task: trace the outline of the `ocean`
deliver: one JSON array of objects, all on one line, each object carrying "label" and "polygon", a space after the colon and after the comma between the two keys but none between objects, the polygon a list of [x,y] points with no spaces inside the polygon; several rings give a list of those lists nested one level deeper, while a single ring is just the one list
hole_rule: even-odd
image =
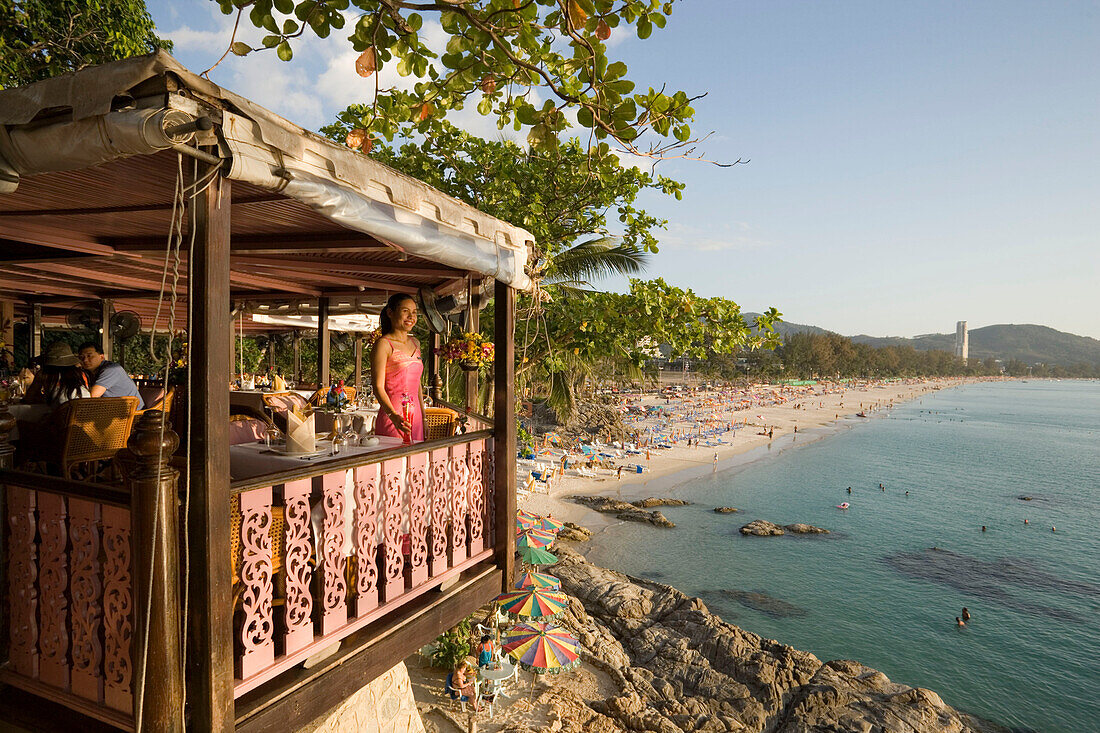
[{"label": "ocean", "polygon": [[[678,527],[669,530],[633,523],[616,524],[595,535],[586,553],[590,561],[635,576],[657,580],[704,599],[710,609],[740,627],[829,659],[853,659],[882,671],[894,681],[935,690],[950,705],[1010,727],[1053,733],[1100,731],[1100,381],[1030,381],[974,384],[940,391],[866,419],[845,420],[835,436],[800,434],[744,465],[654,493],[692,500],[690,506],[661,508]],[[743,538],[738,527],[757,517],[781,524],[805,522],[832,530],[830,535]],[[955,625],[964,606],[973,616],[965,629]],[[741,513],[720,515],[711,511],[718,506],[736,506]]]}]

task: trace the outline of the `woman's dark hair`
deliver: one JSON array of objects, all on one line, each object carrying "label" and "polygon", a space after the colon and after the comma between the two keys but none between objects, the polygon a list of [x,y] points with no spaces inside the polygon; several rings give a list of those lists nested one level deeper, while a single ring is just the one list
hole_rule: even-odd
[{"label": "woman's dark hair", "polygon": [[51,366],[47,365],[43,367],[45,382],[43,386],[43,392],[49,401],[56,401],[63,396],[68,400],[80,398],[82,388],[87,386],[83,370],[75,366],[63,367]]},{"label": "woman's dark hair", "polygon": [[415,302],[413,298],[407,294],[403,293],[395,293],[389,297],[380,315],[380,331],[383,336],[393,332],[394,329],[390,314],[396,311],[401,302],[407,300]]}]

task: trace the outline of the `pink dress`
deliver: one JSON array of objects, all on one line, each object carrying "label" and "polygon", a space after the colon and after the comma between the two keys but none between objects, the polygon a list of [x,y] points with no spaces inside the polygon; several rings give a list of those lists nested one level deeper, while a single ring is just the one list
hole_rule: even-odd
[{"label": "pink dress", "polygon": [[[394,409],[401,413],[403,396],[407,394],[411,402],[411,437],[413,441],[423,441],[425,437],[423,418],[419,394],[420,382],[424,367],[420,357],[419,343],[416,344],[416,352],[411,355],[405,353],[398,348],[400,344],[384,336],[393,346],[387,360],[384,385],[385,391]],[[404,434],[398,431],[388,415],[380,411],[375,423],[375,434],[403,438]]]}]

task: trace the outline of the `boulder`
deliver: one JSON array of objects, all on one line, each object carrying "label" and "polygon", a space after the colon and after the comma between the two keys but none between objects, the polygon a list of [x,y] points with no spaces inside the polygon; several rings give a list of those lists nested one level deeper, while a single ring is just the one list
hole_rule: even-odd
[{"label": "boulder", "polygon": [[575,495],[570,497],[571,501],[584,505],[598,512],[615,514],[616,518],[627,521],[647,523],[660,527],[671,528],[676,526],[659,511],[646,511],[626,502],[608,497]]},{"label": "boulder", "polygon": [[691,502],[685,500],[670,498],[663,498],[652,497],[632,502],[630,503],[637,508],[648,509],[661,506],[682,506],[689,505]]},{"label": "boulder", "polygon": [[741,534],[748,536],[778,536],[786,534],[781,526],[765,520],[755,520],[743,526],[739,530]]},{"label": "boulder", "polygon": [[740,510],[734,507],[715,507],[713,511],[720,514],[736,513],[740,511]]},{"label": "boulder", "polygon": [[575,542],[579,542],[588,541],[592,536],[592,532],[588,529],[571,522],[565,522],[563,527],[560,531],[557,536],[559,540],[565,540]]},{"label": "boulder", "polygon": [[793,524],[783,525],[783,529],[793,534],[827,534],[831,532],[826,529],[803,523],[795,523]]}]

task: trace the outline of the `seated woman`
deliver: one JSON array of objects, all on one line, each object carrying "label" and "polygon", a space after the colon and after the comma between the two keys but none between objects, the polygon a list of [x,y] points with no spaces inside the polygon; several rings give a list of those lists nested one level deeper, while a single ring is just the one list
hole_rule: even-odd
[{"label": "seated woman", "polygon": [[473,701],[475,711],[480,710],[480,704],[475,693],[475,686],[465,660],[461,660],[456,666],[452,672],[448,674],[445,684],[448,693],[452,699],[464,702]]},{"label": "seated woman", "polygon": [[374,392],[380,404],[375,426],[375,434],[421,441],[425,439],[421,382],[424,365],[420,358],[420,348],[418,340],[410,334],[417,321],[417,305],[409,295],[396,294],[390,297],[380,316],[381,336],[374,346],[371,359]]},{"label": "seated woman", "polygon": [[79,367],[79,360],[69,345],[63,342],[52,343],[41,358],[42,368],[32,384],[25,401],[29,403],[43,403],[55,408],[72,399],[83,398],[90,398],[91,394],[85,374]]}]

